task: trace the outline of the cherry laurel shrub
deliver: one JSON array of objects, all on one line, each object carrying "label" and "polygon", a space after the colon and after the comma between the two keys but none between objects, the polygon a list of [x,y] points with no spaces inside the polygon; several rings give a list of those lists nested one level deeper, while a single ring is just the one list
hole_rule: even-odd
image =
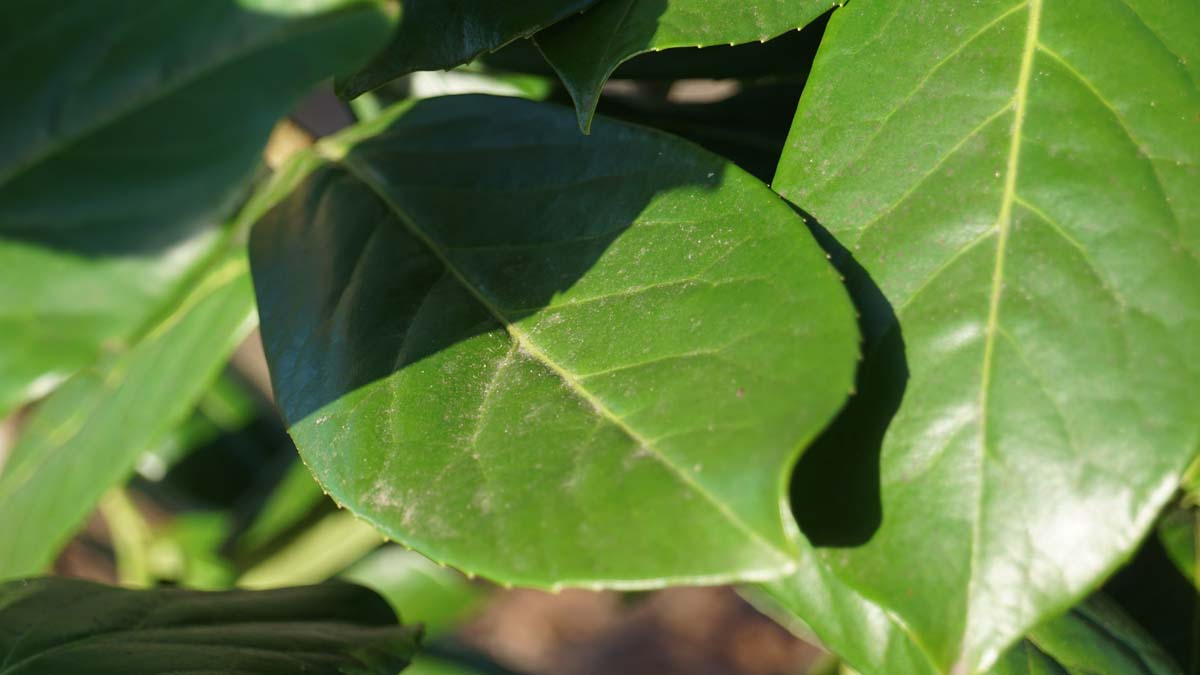
[{"label": "cherry laurel shrub", "polygon": [[[410,660],[417,637],[375,593],[341,582],[271,591],[125,590],[42,576],[98,505],[109,524],[121,579],[131,586],[262,587],[321,581],[388,537],[443,565],[511,586],[635,590],[687,584],[736,584],[767,613],[820,643],[861,674],[1182,673],[1200,640],[1191,627],[1199,483],[1188,470],[1200,447],[1200,9],[1194,0],[679,0],[555,0],[431,2],[416,0],[72,0],[51,5],[17,0],[0,8],[0,119],[0,412],[16,435],[0,474],[0,647],[0,672],[298,672],[287,651],[303,643],[306,672],[394,674]],[[304,464],[289,480],[329,494],[348,533],[327,550],[346,559],[304,571],[301,555],[257,567],[235,556],[273,524],[256,523],[222,546],[207,577],[146,568],[138,512],[119,488],[155,459],[159,475],[185,459],[160,450],[211,407],[231,350],[259,325],[276,405]],[[314,86],[329,80],[356,120],[276,162],[286,116]],[[363,576],[417,563],[381,556]],[[168,636],[185,629],[209,635],[206,649]],[[438,597],[431,618],[459,601]]]}]

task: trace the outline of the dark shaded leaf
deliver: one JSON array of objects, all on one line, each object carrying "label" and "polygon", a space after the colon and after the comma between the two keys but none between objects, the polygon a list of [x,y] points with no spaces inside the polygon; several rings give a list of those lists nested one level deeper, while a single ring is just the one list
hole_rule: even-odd
[{"label": "dark shaded leaf", "polygon": [[0,7],[0,26],[20,28],[0,41],[0,78],[9,94],[0,99],[0,417],[21,402],[42,395],[105,352],[125,348],[187,291],[220,239],[217,229],[242,199],[273,124],[316,82],[360,63],[386,36],[389,24],[377,3],[347,0],[290,3],[277,0],[199,0],[153,3],[136,0],[69,0],[49,6],[39,0],[13,0]]},{"label": "dark shaded leaf", "polygon": [[829,0],[795,0],[790,3],[771,0],[602,0],[581,15],[561,22],[537,34],[534,40],[563,82],[575,102],[580,128],[586,132],[590,127],[602,87],[620,64],[639,54],[673,48],[713,46],[765,41],[789,31],[802,28],[830,9],[834,3]]},{"label": "dark shaded leaf", "polygon": [[408,73],[424,70],[446,70],[470,61],[480,54],[498,49],[517,39],[530,36],[537,31],[586,8],[596,0],[522,0],[510,2],[497,2],[493,0],[399,0],[399,23],[388,45],[358,72],[338,83],[339,94],[346,98],[353,98]]},{"label": "dark shaded leaf", "polygon": [[126,590],[70,579],[44,578],[0,584],[0,675],[45,675],[49,673],[74,673],[90,675],[160,675],[164,673],[220,675],[395,675],[407,665],[416,647],[419,630],[399,626],[391,609],[379,596],[362,587],[339,582],[278,590],[209,592],[168,589],[140,591]]}]

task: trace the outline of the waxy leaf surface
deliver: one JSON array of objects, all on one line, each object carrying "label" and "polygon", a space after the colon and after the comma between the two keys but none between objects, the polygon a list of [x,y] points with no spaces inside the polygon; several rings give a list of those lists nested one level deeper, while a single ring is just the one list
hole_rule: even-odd
[{"label": "waxy leaf surface", "polygon": [[39,0],[15,0],[0,7],[0,78],[9,93],[0,99],[0,417],[16,405],[43,394],[106,351],[121,350],[175,299],[219,238],[215,225],[226,221],[244,195],[272,126],[318,81],[356,66],[386,39],[389,22],[377,4],[346,0],[291,3],[278,0],[203,0],[151,3],[135,0],[70,0],[49,5]]},{"label": "waxy leaf surface", "polygon": [[332,496],[394,538],[441,562],[507,582],[546,587],[569,585],[636,587],[777,577],[792,570],[801,543],[784,494],[794,458],[837,411],[850,389],[858,348],[852,308],[836,274],[798,216],[761,183],[719,157],[670,135],[604,120],[591,137],[580,135],[568,109],[515,99],[462,95],[407,104],[319,146],[327,161],[253,230],[251,256],[267,355],[279,404],[307,464]]},{"label": "waxy leaf surface", "polygon": [[851,3],[833,15],[773,186],[815,218],[847,251],[840,261],[864,316],[866,359],[857,396],[823,441],[808,452],[797,473],[795,500],[801,525],[839,576],[899,618],[940,668],[957,673],[983,670],[1028,629],[1079,601],[1130,555],[1176,487],[1200,437],[1200,174],[1200,3],[1145,0],[1040,0],[957,3],[953,9],[917,1]]}]

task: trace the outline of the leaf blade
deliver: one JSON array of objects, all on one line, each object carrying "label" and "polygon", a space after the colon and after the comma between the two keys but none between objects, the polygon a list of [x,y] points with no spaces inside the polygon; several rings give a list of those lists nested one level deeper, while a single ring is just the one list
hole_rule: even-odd
[{"label": "leaf blade", "polygon": [[[604,141],[580,136],[562,110],[529,102],[472,96],[434,99],[403,107],[323,148],[329,165],[314,173],[293,199],[256,227],[251,245],[267,350],[281,407],[307,463],[333,496],[392,537],[462,569],[520,584],[654,586],[673,578],[701,582],[772,576],[790,567],[796,534],[781,493],[792,457],[841,402],[854,366],[854,325],[838,283],[799,220],[749,176],[679,140],[606,120]],[[637,504],[610,498],[604,476],[613,471],[630,482]],[[627,329],[608,318],[623,313],[652,320],[656,330]],[[758,454],[765,467],[740,470],[733,446]],[[379,313],[372,297],[396,297],[395,317]],[[637,561],[616,544],[627,533],[645,555]],[[364,463],[350,472],[339,454]],[[553,544],[534,530],[559,532]],[[637,519],[640,511],[675,515]],[[462,536],[469,515],[473,542]],[[373,448],[404,448],[390,456]],[[314,277],[299,290],[295,279]]]},{"label": "leaf blade", "polygon": [[[1200,157],[1200,137],[1184,112],[1198,105],[1194,67],[1167,54],[1196,44],[1171,23],[1186,22],[1195,9],[1133,2],[1106,11],[1074,2],[983,3],[952,19],[933,19],[918,8],[848,8],[835,14],[777,175],[775,188],[811,212],[850,252],[863,271],[852,283],[860,300],[875,288],[886,301],[868,313],[866,383],[880,381],[869,373],[904,368],[908,386],[895,414],[861,405],[844,423],[887,427],[881,447],[859,441],[859,451],[879,456],[875,512],[862,537],[826,550],[823,555],[846,581],[908,622],[944,668],[978,669],[990,663],[1008,641],[1091,590],[1131,552],[1180,478],[1197,441],[1186,411],[1198,395],[1186,378],[1200,288],[1194,254],[1194,157]],[[1127,58],[1100,53],[1094,44],[1133,34]],[[854,53],[886,25],[885,48]],[[1150,37],[1139,13],[1153,17],[1166,42]],[[1021,588],[1023,607],[1014,606],[1000,588]],[[923,569],[916,555],[935,555],[943,566]],[[1155,278],[1128,260],[1155,260]],[[801,490],[834,477],[800,477]],[[1034,531],[1019,535],[1011,523],[1024,523]],[[1154,426],[1141,438],[1126,430]],[[1072,522],[1070,538],[1057,528]],[[829,517],[822,533],[837,529]],[[903,580],[895,568],[914,570]]]}]

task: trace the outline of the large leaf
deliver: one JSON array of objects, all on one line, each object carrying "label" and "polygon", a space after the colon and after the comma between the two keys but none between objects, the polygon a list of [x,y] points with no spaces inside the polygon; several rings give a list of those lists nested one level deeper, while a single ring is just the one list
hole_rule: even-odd
[{"label": "large leaf", "polygon": [[86,673],[90,675],[157,675],[165,673],[248,675],[290,675],[301,672],[316,675],[395,675],[407,665],[414,651],[419,631],[399,626],[389,605],[368,589],[340,582],[270,591],[201,592],[172,589],[129,591],[76,580],[45,578],[0,584],[0,675],[42,675],[48,673]]},{"label": "large leaf", "polygon": [[463,95],[405,105],[318,148],[327,159],[292,196],[253,229],[251,257],[267,355],[279,404],[304,459],[333,497],[397,540],[461,569],[508,582],[545,587],[572,585],[636,587],[774,577],[792,570],[800,541],[784,497],[787,474],[796,455],[841,405],[852,379],[858,345],[851,308],[836,275],[798,217],[759,182],[723,160],[673,136],[603,120],[592,138],[579,134],[567,109],[515,99]]},{"label": "large leaf", "polygon": [[389,23],[377,5],[353,0],[317,0],[298,4],[273,0],[201,0],[147,4],[139,0],[72,0],[49,5],[39,0],[12,0],[0,7],[0,78],[9,94],[0,99],[0,416],[19,403],[42,394],[105,351],[125,347],[155,314],[181,295],[180,284],[197,273],[194,268],[215,246],[216,228],[241,198],[272,126],[315,82],[361,63],[386,37]]},{"label": "large leaf", "polygon": [[493,0],[399,0],[399,24],[386,48],[375,56],[370,63],[338,84],[339,94],[347,98],[353,98],[402,75],[421,70],[446,70],[470,61],[480,54],[498,49],[517,39],[530,36],[537,31],[584,9],[597,0],[521,0],[517,2],[497,2]]},{"label": "large leaf", "polygon": [[757,41],[762,42],[791,30],[802,28],[835,5],[830,0],[614,0],[602,0],[581,15],[561,22],[537,34],[534,40],[561,79],[575,102],[580,128],[589,130],[602,87],[620,64],[637,55],[671,48],[728,45]]},{"label": "large leaf", "polygon": [[802,525],[843,579],[902,619],[941,667],[966,672],[984,668],[1023,632],[1084,596],[1134,550],[1197,449],[1200,398],[1200,118],[1199,4],[1143,0],[1042,0],[962,3],[951,13],[914,1],[851,4],[833,15],[774,184],[779,192],[807,210],[851,252],[841,261],[863,311],[868,343],[860,391],[826,440],[808,453],[798,472],[795,496]]},{"label": "large leaf", "polygon": [[[823,644],[851,666],[864,674],[935,675],[940,672],[927,658],[899,622],[832,576],[814,559],[792,577],[760,587],[770,600],[762,606],[786,624],[799,619]],[[1097,595],[1061,615],[1034,628],[1022,641],[1007,651],[987,674],[996,675],[1182,675],[1182,671],[1150,637],[1111,602]]]}]

